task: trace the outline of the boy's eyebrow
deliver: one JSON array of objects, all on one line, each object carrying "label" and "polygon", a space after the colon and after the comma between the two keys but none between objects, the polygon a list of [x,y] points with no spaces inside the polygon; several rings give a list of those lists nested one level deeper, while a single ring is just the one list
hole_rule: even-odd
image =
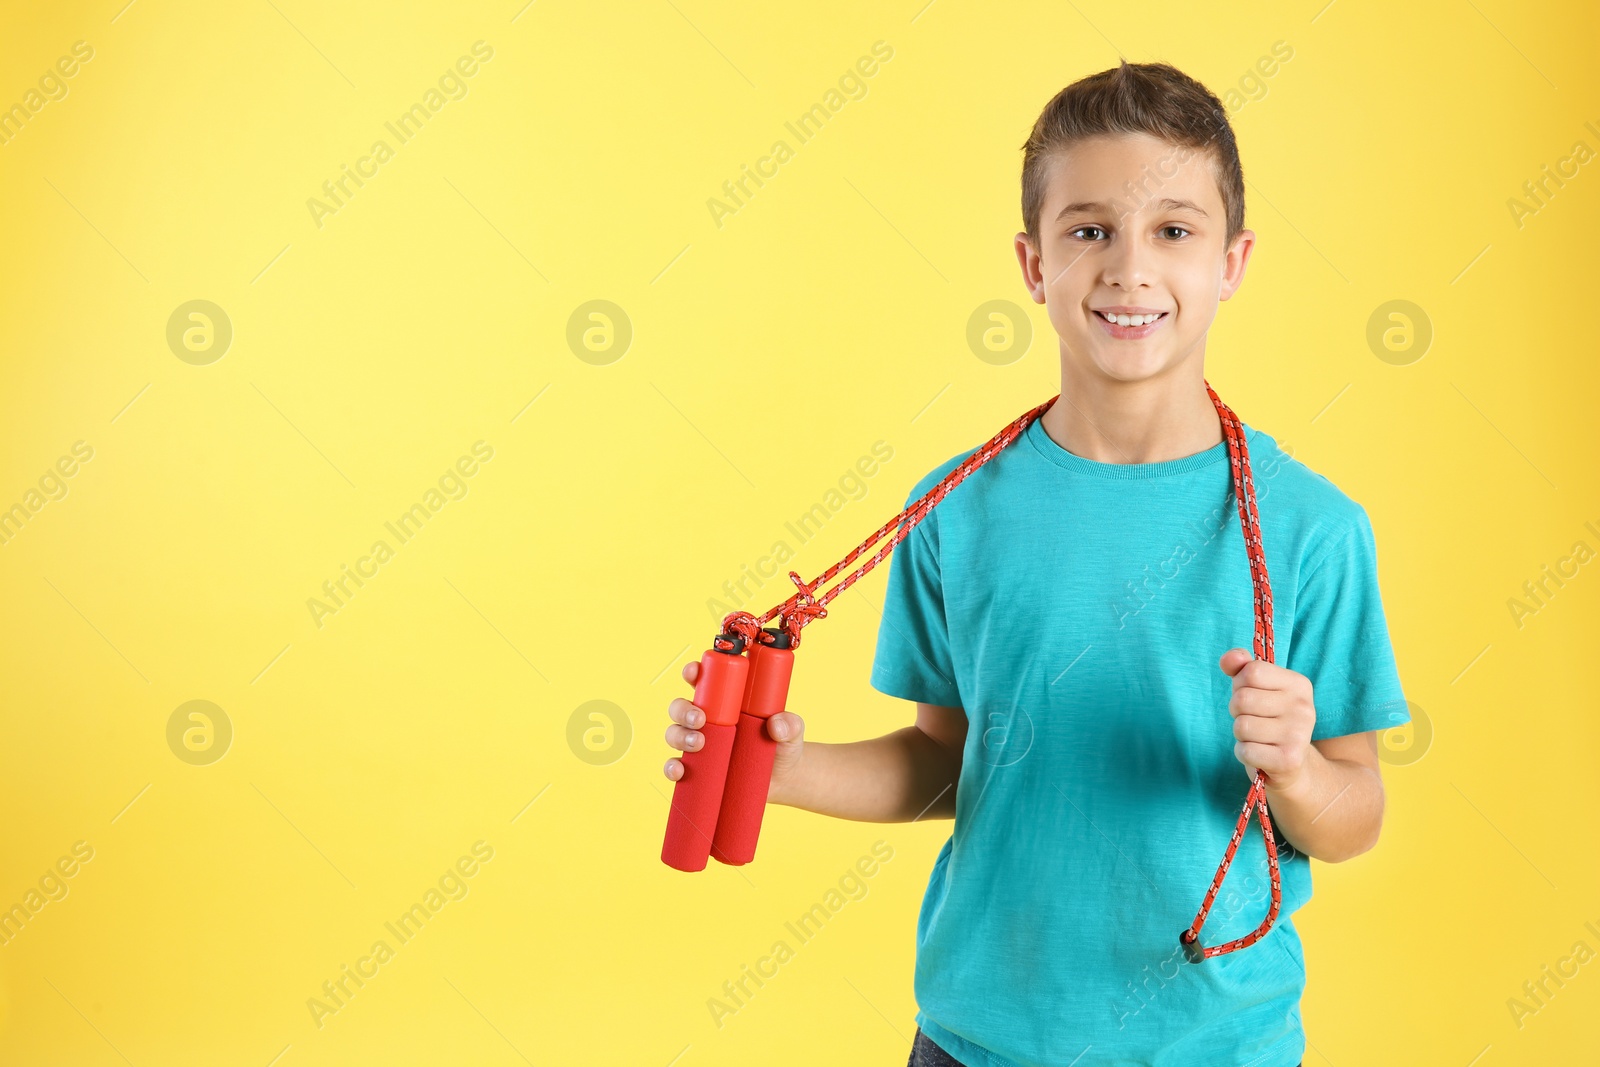
[{"label": "boy's eyebrow", "polygon": [[[1066,205],[1056,216],[1057,222],[1071,214],[1108,212],[1112,210],[1112,205],[1103,202],[1079,201]],[[1190,211],[1204,218],[1210,217],[1205,211],[1191,201],[1165,197],[1152,202],[1157,209],[1167,211]]]}]

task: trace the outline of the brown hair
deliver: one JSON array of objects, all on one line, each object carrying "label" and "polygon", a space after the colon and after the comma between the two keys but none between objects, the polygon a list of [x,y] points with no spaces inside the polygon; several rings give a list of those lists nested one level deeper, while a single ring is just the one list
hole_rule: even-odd
[{"label": "brown hair", "polygon": [[1072,144],[1091,137],[1123,133],[1146,133],[1180,147],[1208,151],[1226,213],[1226,248],[1244,228],[1244,183],[1236,140],[1221,101],[1202,84],[1166,63],[1130,64],[1124,58],[1120,66],[1087,76],[1061,90],[1043,109],[1023,147],[1022,208],[1026,232],[1035,249],[1039,248],[1039,225],[1050,163]]}]

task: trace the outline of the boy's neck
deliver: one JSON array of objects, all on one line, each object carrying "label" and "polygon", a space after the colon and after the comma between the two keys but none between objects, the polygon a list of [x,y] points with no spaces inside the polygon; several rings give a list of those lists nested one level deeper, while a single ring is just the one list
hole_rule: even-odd
[{"label": "boy's neck", "polygon": [[1055,443],[1074,455],[1093,461],[1116,464],[1154,463],[1183,458],[1219,445],[1224,439],[1217,410],[1206,391],[1202,376],[1177,367],[1173,373],[1137,382],[1122,382],[1099,375],[1080,375],[1063,367],[1061,397],[1040,419],[1041,427]]}]

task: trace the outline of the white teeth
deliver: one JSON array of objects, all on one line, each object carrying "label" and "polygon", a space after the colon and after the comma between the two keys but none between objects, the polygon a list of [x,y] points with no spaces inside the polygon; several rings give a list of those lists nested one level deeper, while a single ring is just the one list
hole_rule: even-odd
[{"label": "white teeth", "polygon": [[1139,315],[1111,314],[1101,312],[1102,317],[1120,326],[1139,326],[1150,323],[1161,317],[1161,313]]}]

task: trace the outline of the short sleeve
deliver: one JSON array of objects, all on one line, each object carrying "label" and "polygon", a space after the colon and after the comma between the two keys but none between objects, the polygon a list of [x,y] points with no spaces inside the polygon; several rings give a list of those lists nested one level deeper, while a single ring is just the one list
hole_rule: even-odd
[{"label": "short sleeve", "polygon": [[1322,551],[1309,562],[1296,597],[1294,630],[1287,668],[1310,678],[1317,717],[1311,740],[1386,729],[1411,721],[1399,678],[1379,589],[1375,540],[1367,513],[1358,506],[1354,525],[1339,543]]},{"label": "short sleeve", "polygon": [[[947,627],[938,548],[937,509],[931,510],[899,544],[889,556],[889,579],[869,684],[883,693],[908,700],[944,706],[960,706]],[[921,496],[915,489],[907,504]]]}]

